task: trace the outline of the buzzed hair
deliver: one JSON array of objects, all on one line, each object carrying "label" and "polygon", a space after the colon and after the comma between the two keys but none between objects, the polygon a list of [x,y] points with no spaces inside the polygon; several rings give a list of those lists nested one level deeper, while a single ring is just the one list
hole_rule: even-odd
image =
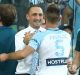
[{"label": "buzzed hair", "polygon": [[31,9],[31,8],[36,7],[38,7],[42,9],[40,6],[41,5],[34,4],[36,5],[32,5],[27,9],[26,14],[28,14]]},{"label": "buzzed hair", "polygon": [[45,13],[45,16],[48,21],[52,23],[56,23],[58,20],[59,22],[60,12],[58,5],[54,4],[50,4],[52,5],[49,5]]}]

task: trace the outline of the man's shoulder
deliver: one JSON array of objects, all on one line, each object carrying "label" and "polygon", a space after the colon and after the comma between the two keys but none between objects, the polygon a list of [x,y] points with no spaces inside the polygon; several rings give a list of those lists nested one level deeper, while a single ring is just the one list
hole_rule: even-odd
[{"label": "man's shoulder", "polygon": [[72,37],[71,36],[67,31],[61,30],[60,30],[62,34],[64,34],[66,36]]},{"label": "man's shoulder", "polygon": [[42,27],[40,27],[39,30],[42,31],[46,31],[46,29]]}]

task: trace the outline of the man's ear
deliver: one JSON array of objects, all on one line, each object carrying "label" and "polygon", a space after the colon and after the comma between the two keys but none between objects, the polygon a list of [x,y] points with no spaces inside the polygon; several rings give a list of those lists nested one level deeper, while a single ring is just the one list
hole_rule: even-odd
[{"label": "man's ear", "polygon": [[59,20],[62,20],[62,15],[60,15],[59,18]]},{"label": "man's ear", "polygon": [[29,20],[29,17],[27,13],[26,15],[26,19]]},{"label": "man's ear", "polygon": [[62,20],[62,15],[60,15],[58,21]]}]

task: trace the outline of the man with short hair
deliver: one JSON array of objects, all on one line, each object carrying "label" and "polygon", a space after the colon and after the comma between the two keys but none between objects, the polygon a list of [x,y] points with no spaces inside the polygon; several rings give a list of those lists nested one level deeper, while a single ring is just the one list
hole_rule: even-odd
[{"label": "man with short hair", "polygon": [[[0,54],[3,53],[8,53],[16,51],[15,50],[15,36],[16,32],[11,28],[8,26],[11,26],[15,20],[16,18],[16,9],[13,5],[9,4],[0,4]],[[11,60],[3,62],[0,62],[0,75],[15,75],[16,68],[17,62],[18,61],[13,60],[9,61]]]},{"label": "man with short hair", "polygon": [[[28,32],[33,33],[39,31],[44,31],[45,29],[39,26],[43,25],[42,24],[43,16],[43,12],[42,8],[38,5],[32,5],[34,6],[30,6],[27,11],[26,13],[26,17],[29,23],[28,27],[18,32],[15,36],[15,41],[16,51],[21,50],[19,49],[24,49],[26,45],[23,41],[24,39],[25,34]],[[16,75],[30,75],[29,71],[30,71],[31,66],[32,62],[32,59],[33,53],[31,54],[27,57],[21,60],[18,60],[18,64],[16,70]],[[28,43],[27,42],[27,44],[28,44]],[[37,53],[37,52],[36,51],[36,53]]]}]

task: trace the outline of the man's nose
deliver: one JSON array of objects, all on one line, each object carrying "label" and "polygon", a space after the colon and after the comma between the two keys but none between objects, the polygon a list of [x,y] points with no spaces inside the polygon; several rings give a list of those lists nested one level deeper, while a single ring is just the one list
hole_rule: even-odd
[{"label": "man's nose", "polygon": [[36,15],[36,19],[40,20],[38,19],[42,18],[38,15]]}]

